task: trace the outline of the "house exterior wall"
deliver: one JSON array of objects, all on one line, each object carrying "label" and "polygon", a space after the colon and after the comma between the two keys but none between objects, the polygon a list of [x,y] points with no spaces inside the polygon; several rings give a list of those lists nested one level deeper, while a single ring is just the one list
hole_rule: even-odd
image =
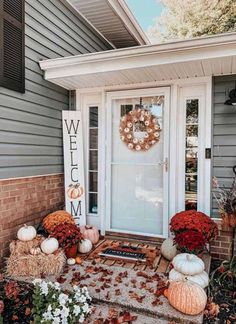
[{"label": "house exterior wall", "polygon": [[18,228],[24,223],[36,225],[41,221],[42,217],[56,209],[63,208],[64,202],[63,175],[63,156],[61,110],[73,109],[71,96],[68,91],[45,80],[38,63],[40,60],[111,49],[110,45],[64,0],[40,0],[36,1],[25,0],[25,59],[26,89],[24,94],[0,87],[0,180],[0,229],[0,263],[8,252],[9,241],[14,239]]},{"label": "house exterior wall", "polygon": [[[233,177],[234,176],[232,168],[236,163],[236,107],[224,105],[225,100],[229,98],[228,95],[229,91],[235,87],[236,75],[229,76],[225,76],[215,77],[213,80],[213,148],[212,171],[212,175],[217,177],[221,186],[224,185],[228,188],[231,186]],[[229,258],[232,239],[232,231],[219,225],[219,237],[211,246],[211,250],[213,257],[224,259]],[[219,218],[217,206],[215,199],[212,196],[212,217]]]}]

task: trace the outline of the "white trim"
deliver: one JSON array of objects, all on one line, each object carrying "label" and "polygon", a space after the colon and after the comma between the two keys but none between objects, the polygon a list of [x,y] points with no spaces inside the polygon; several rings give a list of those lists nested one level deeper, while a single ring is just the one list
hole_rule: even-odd
[{"label": "white trim", "polygon": [[124,0],[108,0],[108,1],[110,5],[123,22],[125,26],[130,33],[134,37],[138,44],[143,45],[151,44],[150,43],[150,41],[144,32],[136,19],[133,14]]},{"label": "white trim", "polygon": [[[113,101],[118,99],[133,98],[142,96],[161,95],[165,95],[164,126],[163,124],[164,131],[163,138],[164,136],[163,160],[169,159],[169,125],[170,117],[169,119],[170,101],[170,87],[162,87],[160,88],[155,88],[143,89],[127,91],[123,91],[107,92],[106,101],[106,125],[107,130],[106,139],[106,181],[105,179],[106,187],[106,211],[104,214],[105,219],[103,222],[104,226],[103,231],[111,231],[118,232],[131,233],[130,231],[123,231],[116,229],[111,229],[110,221],[111,213],[111,156],[112,131],[111,122],[112,111]],[[171,202],[168,197],[169,195],[169,170],[171,166],[169,163],[167,172],[165,170],[165,166],[163,166],[163,189],[164,187],[163,196],[163,224],[162,235],[156,235],[148,233],[144,233],[134,232],[131,234],[143,235],[155,237],[168,237],[169,211],[169,205]]]},{"label": "white trim", "polygon": [[45,78],[48,80],[59,78],[97,73],[102,73],[110,71],[117,71],[127,69],[136,68],[169,64],[199,60],[232,56],[236,56],[236,33],[229,33],[220,35],[177,41],[155,45],[149,45],[124,49],[119,49],[111,51],[98,52],[48,60],[44,60],[39,62],[41,69],[45,71]]}]

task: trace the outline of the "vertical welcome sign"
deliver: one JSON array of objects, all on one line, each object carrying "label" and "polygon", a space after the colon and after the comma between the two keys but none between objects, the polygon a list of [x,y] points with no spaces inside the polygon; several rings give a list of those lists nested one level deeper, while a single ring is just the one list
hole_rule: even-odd
[{"label": "vertical welcome sign", "polygon": [[83,135],[82,130],[81,111],[62,111],[63,133],[64,160],[65,196],[66,211],[72,214],[77,224],[82,225],[86,225],[85,204],[85,189],[84,172],[83,149]]}]

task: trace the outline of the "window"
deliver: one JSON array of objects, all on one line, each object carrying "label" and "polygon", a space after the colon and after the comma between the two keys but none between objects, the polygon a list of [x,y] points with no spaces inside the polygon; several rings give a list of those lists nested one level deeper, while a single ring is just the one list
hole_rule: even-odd
[{"label": "window", "polygon": [[186,144],[185,149],[185,209],[188,210],[193,209],[197,210],[197,195],[198,169],[198,140],[199,118],[199,99],[187,99],[186,102],[186,136],[185,140]]},{"label": "window", "polygon": [[16,91],[23,92],[25,91],[25,69],[24,38],[24,0],[4,0],[0,2],[0,46],[1,50],[0,67],[0,86],[2,86]]},{"label": "window", "polygon": [[88,175],[88,212],[92,214],[97,214],[98,212],[97,208],[98,202],[98,107],[89,107],[89,161],[88,166],[89,164]]}]

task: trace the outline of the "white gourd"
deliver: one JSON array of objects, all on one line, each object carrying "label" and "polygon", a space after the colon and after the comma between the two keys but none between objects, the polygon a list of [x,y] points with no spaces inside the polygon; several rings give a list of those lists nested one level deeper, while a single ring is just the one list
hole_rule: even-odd
[{"label": "white gourd", "polygon": [[19,229],[17,233],[17,238],[22,241],[29,241],[33,240],[36,236],[37,234],[36,229],[32,226],[27,226],[25,223],[24,226]]},{"label": "white gourd", "polygon": [[89,239],[86,239],[82,240],[79,244],[79,252],[83,254],[86,253],[90,252],[92,248],[92,244],[90,240]]},{"label": "white gourd", "polygon": [[73,258],[68,258],[67,260],[67,264],[70,265],[74,265],[76,262],[77,261]]},{"label": "white gourd", "polygon": [[172,269],[169,273],[169,280],[172,281],[183,281],[187,280],[197,284],[204,289],[205,288],[208,286],[209,282],[209,278],[208,274],[204,271],[198,274],[194,275],[185,275],[181,273],[174,269]]},{"label": "white gourd", "polygon": [[58,249],[59,245],[58,240],[55,238],[48,238],[44,240],[41,244],[41,250],[46,254],[51,254],[53,253]]},{"label": "white gourd", "polygon": [[166,238],[168,239],[164,240],[161,246],[161,253],[166,259],[170,261],[175,257],[177,253],[177,249],[172,238]]},{"label": "white gourd", "polygon": [[181,273],[185,275],[193,275],[201,273],[204,269],[205,267],[204,263],[200,258],[193,254],[183,253],[176,255],[172,261],[172,263],[175,269],[176,270]]}]

